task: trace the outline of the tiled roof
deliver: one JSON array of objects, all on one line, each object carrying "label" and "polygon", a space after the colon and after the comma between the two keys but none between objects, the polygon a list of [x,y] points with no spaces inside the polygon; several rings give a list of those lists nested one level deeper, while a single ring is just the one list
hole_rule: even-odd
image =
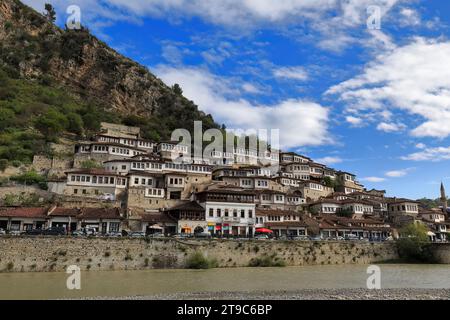
[{"label": "tiled roof", "polygon": [[192,202],[184,203],[179,205],[168,209],[167,211],[183,210],[186,211],[197,211],[202,212],[206,210],[199,204],[195,201],[190,201]]},{"label": "tiled roof", "polygon": [[80,210],[79,209],[71,208],[65,208],[59,207],[52,210],[51,208],[49,211],[49,216],[54,216],[67,217],[74,217],[80,214]]},{"label": "tiled roof", "polygon": [[153,223],[162,223],[160,224],[167,223],[176,223],[177,221],[166,213],[162,213],[158,212],[159,213],[145,213],[141,215],[142,222]]},{"label": "tiled roof", "polygon": [[78,217],[84,219],[120,219],[124,218],[122,216],[119,208],[82,208],[84,209],[80,209],[81,213]]},{"label": "tiled roof", "polygon": [[44,208],[40,207],[38,208],[12,208],[1,210],[0,208],[0,217],[23,218],[46,218],[47,216],[47,212],[48,208]]}]

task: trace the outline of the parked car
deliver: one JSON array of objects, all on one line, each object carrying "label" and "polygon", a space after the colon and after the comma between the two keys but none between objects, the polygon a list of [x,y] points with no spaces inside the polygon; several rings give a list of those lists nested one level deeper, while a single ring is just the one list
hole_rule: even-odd
[{"label": "parked car", "polygon": [[151,234],[150,237],[153,238],[163,238],[166,236],[162,233],[153,233],[155,234]]},{"label": "parked car", "polygon": [[146,233],[144,232],[131,232],[130,234],[129,232],[129,237],[134,238],[144,238],[146,237]]},{"label": "parked car", "polygon": [[202,233],[197,233],[193,236],[196,238],[204,239],[208,239],[211,238],[211,234],[208,232],[200,232]]},{"label": "parked car", "polygon": [[97,236],[98,234],[98,232],[96,228],[84,228],[84,231],[85,235],[90,236]]},{"label": "parked car", "polygon": [[0,235],[6,235],[6,231],[4,229],[0,229]]},{"label": "parked car", "polygon": [[104,194],[99,197],[100,200],[109,201],[114,201],[115,199],[115,195],[108,193]]},{"label": "parked car", "polygon": [[291,237],[291,240],[298,241],[307,241],[310,239],[305,235],[301,235],[303,236],[295,236]]},{"label": "parked car", "polygon": [[85,230],[75,230],[77,231],[73,231],[71,234],[72,236],[77,237],[82,237],[86,235],[84,231]]},{"label": "parked car", "polygon": [[321,236],[312,236],[308,238],[310,239],[308,240],[315,241],[321,241],[323,240]]},{"label": "parked car", "polygon": [[185,239],[192,238],[192,235],[191,234],[181,233],[182,234],[177,234],[173,236],[176,239]]},{"label": "parked car", "polygon": [[43,230],[39,229],[34,229],[32,230],[27,230],[25,233],[25,235],[30,236],[34,236],[43,235]]},{"label": "parked car", "polygon": [[345,236],[345,240],[350,241],[357,241],[361,239],[357,236],[353,234],[349,234]]},{"label": "parked car", "polygon": [[11,236],[19,236],[23,234],[23,232],[21,231],[13,230],[15,231],[10,231],[9,234]]},{"label": "parked car", "polygon": [[253,238],[256,240],[269,240],[269,236],[265,234],[260,234],[258,235],[257,235]]},{"label": "parked car", "polygon": [[111,232],[104,235],[107,237],[114,238],[118,238],[122,237],[122,233],[118,232]]},{"label": "parked car", "polygon": [[42,235],[49,236],[63,236],[67,234],[66,229],[62,228],[52,227],[53,228],[49,228],[42,231]]}]

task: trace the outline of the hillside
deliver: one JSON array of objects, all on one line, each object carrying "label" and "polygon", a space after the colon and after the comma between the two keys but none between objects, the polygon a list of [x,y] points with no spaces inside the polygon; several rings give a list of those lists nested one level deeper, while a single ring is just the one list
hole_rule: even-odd
[{"label": "hillside", "polygon": [[210,115],[202,113],[195,104],[182,96],[182,91],[177,88],[170,88],[141,65],[121,55],[96,38],[86,29],[76,31],[59,29],[41,14],[26,6],[17,0],[1,0],[0,5],[0,159],[29,161],[34,153],[45,152],[47,142],[56,140],[59,135],[68,133],[77,138],[86,137],[97,129],[100,121],[105,121],[140,126],[146,139],[168,139],[173,129],[180,128],[192,129],[194,120],[202,120],[205,128],[219,128]]}]

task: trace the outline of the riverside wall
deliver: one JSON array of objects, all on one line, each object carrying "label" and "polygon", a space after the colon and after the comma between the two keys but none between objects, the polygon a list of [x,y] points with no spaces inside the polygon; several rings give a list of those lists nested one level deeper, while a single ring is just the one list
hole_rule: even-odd
[{"label": "riverside wall", "polygon": [[[157,268],[184,268],[187,259],[199,250],[207,257],[216,260],[219,267],[247,267],[252,258],[259,258],[270,256],[283,261],[288,266],[344,264],[367,264],[398,259],[397,249],[394,243],[323,242],[263,241],[244,241],[224,240],[182,241],[171,239],[153,239],[153,240],[121,238],[115,239],[91,238],[24,237],[0,237],[0,272],[58,272],[65,271],[68,266],[77,265],[83,270],[139,270]],[[450,259],[450,247],[441,255],[446,259]]]}]

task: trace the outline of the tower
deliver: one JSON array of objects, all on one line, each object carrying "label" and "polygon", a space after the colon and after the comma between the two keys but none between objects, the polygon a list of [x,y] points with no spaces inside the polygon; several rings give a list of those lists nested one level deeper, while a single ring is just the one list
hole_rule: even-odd
[{"label": "tower", "polygon": [[441,181],[441,186],[440,190],[441,196],[440,198],[441,204],[443,208],[444,213],[446,213],[448,206],[448,204],[446,195],[445,188],[442,182]]}]

